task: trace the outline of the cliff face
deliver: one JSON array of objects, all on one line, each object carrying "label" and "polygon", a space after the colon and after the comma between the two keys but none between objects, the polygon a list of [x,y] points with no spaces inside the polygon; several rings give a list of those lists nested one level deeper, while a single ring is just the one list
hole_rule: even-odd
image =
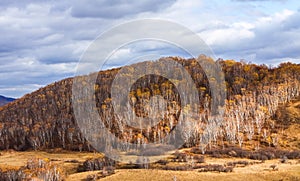
[{"label": "cliff face", "polygon": [[[277,112],[278,107],[294,100],[300,95],[300,65],[285,63],[276,68],[269,68],[263,65],[246,64],[229,60],[219,60],[225,75],[227,90],[227,98],[222,125],[208,124],[216,119],[208,114],[211,101],[211,93],[208,80],[200,66],[193,59],[187,60],[176,57],[171,58],[182,65],[189,73],[194,81],[199,94],[200,107],[194,109],[199,109],[199,113],[202,120],[186,127],[187,130],[181,130],[180,134],[188,134],[185,146],[191,146],[198,145],[204,150],[214,144],[238,144],[242,146],[245,142],[252,141],[269,144],[273,146],[281,146],[281,136],[278,130],[286,129],[280,121],[274,121],[278,118],[282,119],[282,113]],[[10,104],[0,107],[0,149],[13,149],[17,150],[38,149],[61,148],[73,150],[92,150],[91,146],[82,135],[76,123],[73,112],[72,101],[85,101],[78,99],[72,99],[72,87],[73,79],[69,78],[49,85],[23,97]],[[129,95],[134,114],[139,117],[148,117],[150,112],[154,109],[151,102],[153,97],[162,97],[166,102],[166,112],[154,116],[161,121],[155,125],[151,125],[146,128],[133,127],[126,125],[126,121],[118,119],[114,114],[110,92],[113,81],[120,69],[115,69],[99,72],[94,88],[97,111],[108,129],[118,137],[129,143],[135,143],[142,144],[148,142],[163,142],[162,138],[173,130],[176,126],[180,110],[188,107],[181,108],[180,97],[175,85],[164,77],[152,75],[142,77],[132,85]],[[83,87],[87,84],[87,75],[78,79]],[[178,86],[185,86],[185,80],[178,77]],[[145,66],[152,66],[149,62],[139,63]],[[126,76],[131,76],[129,68]],[[174,69],[173,76],[178,75]],[[125,144],[124,149],[129,149]],[[164,106],[161,102],[158,106]],[[209,128],[204,128],[207,124]]]}]

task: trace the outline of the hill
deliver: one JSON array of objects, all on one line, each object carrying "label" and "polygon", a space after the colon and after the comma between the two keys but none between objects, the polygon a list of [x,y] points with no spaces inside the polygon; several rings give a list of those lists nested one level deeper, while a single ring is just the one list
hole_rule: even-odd
[{"label": "hill", "polygon": [[[289,107],[292,102],[300,101],[300,65],[289,63],[282,63],[278,67],[272,68],[262,65],[258,65],[230,60],[218,60],[225,75],[227,95],[224,105],[225,107],[221,125],[216,124],[220,118],[210,113],[210,106],[216,101],[212,94],[210,83],[218,79],[218,76],[207,79],[205,72],[195,59],[184,59],[177,57],[169,57],[174,61],[183,66],[191,76],[197,89],[200,106],[194,105],[181,105],[181,96],[176,87],[187,86],[186,80],[179,76],[178,70],[171,71],[172,77],[177,77],[176,84],[162,76],[150,75],[139,78],[132,86],[129,92],[129,103],[133,108],[132,112],[122,119],[115,115],[110,91],[114,80],[122,69],[122,75],[133,76],[134,71],[130,66],[100,72],[76,78],[77,84],[83,87],[90,84],[94,84],[96,107],[97,111],[104,122],[104,126],[118,137],[126,142],[121,149],[126,150],[132,149],[131,142],[140,145],[148,142],[163,143],[175,140],[166,140],[162,139],[169,133],[181,135],[185,143],[185,147],[197,146],[204,152],[217,146],[224,147],[235,145],[245,148],[256,149],[266,146],[282,149],[300,149],[297,144],[292,147],[287,147],[285,130],[288,130],[291,126],[299,123],[298,105]],[[55,148],[61,148],[71,150],[93,150],[92,146],[83,136],[75,120],[73,107],[74,101],[84,109],[88,109],[85,99],[80,97],[73,99],[72,94],[73,77],[51,84],[0,108],[0,149],[26,150],[30,149],[39,150]],[[159,97],[166,101],[166,111],[154,117],[161,121],[156,125],[149,124],[146,128],[137,126],[128,126],[127,122],[133,114],[137,117],[147,118],[153,107],[153,97],[158,97],[156,101],[160,105]],[[180,110],[196,109],[200,116],[201,120],[196,120],[191,116],[190,124],[185,126],[184,130],[175,130],[179,124]],[[154,62],[145,62],[136,64],[148,68],[156,64],[163,64],[162,59]],[[209,63],[214,63],[210,58],[200,55],[200,59]],[[289,109],[292,113],[287,115],[292,119],[287,121],[284,109]],[[105,143],[109,138],[99,134],[99,140]],[[89,76],[97,75],[96,83],[90,82]],[[188,95],[186,99],[194,99]]]},{"label": "hill", "polygon": [[11,98],[8,98],[0,95],[0,106],[2,106],[6,104],[15,100],[16,99]]}]

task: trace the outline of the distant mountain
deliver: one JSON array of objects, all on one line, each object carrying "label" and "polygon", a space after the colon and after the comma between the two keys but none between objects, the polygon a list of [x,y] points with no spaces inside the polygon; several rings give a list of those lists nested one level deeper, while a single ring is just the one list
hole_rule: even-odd
[{"label": "distant mountain", "polygon": [[14,98],[10,98],[6,97],[0,95],[0,106],[2,106],[6,104],[15,100]]},{"label": "distant mountain", "polygon": [[[0,107],[0,150],[11,149],[20,150],[61,148],[71,150],[92,150],[90,144],[82,134],[91,130],[80,131],[74,116],[75,112],[72,104],[76,104],[80,109],[89,111],[96,110],[103,121],[104,126],[125,142],[119,147],[125,150],[133,149],[129,143],[141,144],[151,142],[160,143],[169,141],[175,141],[172,135],[168,140],[163,139],[167,134],[182,135],[187,147],[198,146],[204,152],[216,145],[224,146],[237,144],[254,150],[259,146],[286,148],[291,141],[285,142],[286,138],[284,131],[292,129],[292,125],[298,124],[298,102],[300,102],[300,65],[289,63],[284,63],[272,68],[265,65],[258,65],[230,60],[218,60],[225,75],[227,99],[226,99],[223,120],[210,114],[210,105],[218,100],[219,95],[212,96],[210,83],[218,81],[219,74],[212,77],[208,80],[205,73],[195,59],[184,59],[176,57],[171,58],[182,66],[191,76],[198,91],[200,106],[194,105],[188,105],[182,106],[181,99],[196,99],[191,94],[179,93],[180,88],[188,86],[186,80],[181,77],[180,69],[175,67],[174,70],[168,72],[170,77],[177,78],[172,82],[165,77],[151,74],[140,78],[132,86],[128,95],[130,99],[125,102],[131,112],[125,110],[125,117],[116,116],[112,101],[111,89],[117,75],[120,74],[125,77],[135,76],[135,69],[129,66],[100,72],[75,78],[69,78],[53,83],[21,98],[6,106]],[[88,89],[81,89],[91,84],[94,89],[95,108],[90,107],[88,98],[81,96],[72,98],[72,85],[80,91],[88,92]],[[145,127],[129,124],[134,112],[135,117],[149,118],[151,116],[161,121],[155,125],[150,124]],[[146,62],[138,63],[136,67],[148,69],[154,66],[159,73],[165,71],[164,61],[158,60],[154,62]],[[192,109],[199,111],[201,122],[197,122],[198,116],[190,116],[190,122],[184,123],[178,121],[181,113]],[[104,143],[103,148],[108,139],[113,139],[105,134],[97,135],[97,141]],[[89,126],[93,128],[95,121],[84,115]],[[210,67],[210,62],[215,63],[210,59],[202,56],[203,62],[208,62],[206,67]],[[162,113],[155,111],[157,106],[165,107],[166,111]],[[185,124],[183,129],[174,129],[176,126],[180,128],[180,124]],[[156,97],[161,97],[165,100],[165,104]],[[94,81],[90,77],[94,75],[98,78]],[[290,103],[295,101],[291,107],[285,107]],[[124,85],[133,83],[122,81]],[[222,120],[221,125],[217,125],[218,120]],[[299,141],[293,145],[297,148]],[[206,72],[212,74],[209,68]]]}]

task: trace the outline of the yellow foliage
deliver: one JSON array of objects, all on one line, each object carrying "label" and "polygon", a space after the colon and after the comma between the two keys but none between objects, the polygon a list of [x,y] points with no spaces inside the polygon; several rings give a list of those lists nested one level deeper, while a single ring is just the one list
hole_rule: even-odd
[{"label": "yellow foliage", "polygon": [[141,133],[138,133],[137,136],[137,138],[142,138],[143,137]]}]

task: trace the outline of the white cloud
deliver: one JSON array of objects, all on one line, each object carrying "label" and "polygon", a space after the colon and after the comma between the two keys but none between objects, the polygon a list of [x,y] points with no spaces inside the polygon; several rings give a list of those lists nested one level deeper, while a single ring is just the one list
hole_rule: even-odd
[{"label": "white cloud", "polygon": [[233,27],[229,28],[223,29],[218,29],[209,31],[205,31],[201,33],[200,34],[201,37],[203,37],[206,43],[211,46],[229,46],[236,45],[236,44],[248,39],[254,38],[255,34],[253,32],[246,28],[240,28]]},{"label": "white cloud", "polygon": [[2,86],[1,84],[0,88],[0,92],[5,93],[9,93],[10,97],[17,98],[18,98],[25,93],[29,93],[34,91],[44,86],[45,85],[33,84],[21,84],[23,85],[6,86],[8,85]]},{"label": "white cloud", "polygon": [[[278,64],[278,61],[284,61],[284,59],[296,61],[297,59],[300,63],[300,56],[298,53],[297,49],[300,50],[300,30],[300,19],[297,18],[300,17],[299,12],[284,10],[269,16],[260,17],[252,22],[248,22],[224,23],[219,27],[213,29],[209,28],[200,32],[199,34],[211,47],[217,53],[218,57],[240,59],[244,59],[258,63],[274,64]],[[252,60],[248,60],[250,56]]]}]

